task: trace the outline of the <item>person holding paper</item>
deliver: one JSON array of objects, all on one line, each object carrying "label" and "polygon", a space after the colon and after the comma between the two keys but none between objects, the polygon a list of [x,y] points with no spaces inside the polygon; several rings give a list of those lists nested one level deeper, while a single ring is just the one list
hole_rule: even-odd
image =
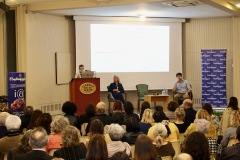
[{"label": "person holding paper", "polygon": [[124,103],[124,99],[122,93],[124,93],[124,89],[122,84],[120,83],[119,78],[119,77],[115,75],[113,78],[113,80],[114,82],[110,84],[109,89],[108,87],[108,92],[111,92],[113,97],[115,100],[119,100],[123,103]]},{"label": "person holding paper", "polygon": [[85,71],[84,66],[82,63],[80,66],[79,64],[79,71],[80,72],[76,73],[75,78],[81,78],[82,77],[82,73]]},{"label": "person holding paper", "polygon": [[182,78],[182,73],[178,73],[176,74],[177,80],[174,84],[174,86],[172,90],[176,93],[174,96],[174,102],[175,100],[178,104],[178,100],[181,98],[188,99],[190,98],[188,93],[191,92],[191,87],[188,81]]}]

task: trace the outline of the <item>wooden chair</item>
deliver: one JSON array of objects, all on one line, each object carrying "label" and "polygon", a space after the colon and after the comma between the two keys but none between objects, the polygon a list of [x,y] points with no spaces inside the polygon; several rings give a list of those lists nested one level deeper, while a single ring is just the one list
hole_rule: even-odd
[{"label": "wooden chair", "polygon": [[233,139],[230,139],[228,144],[227,147],[230,147],[236,144],[237,142],[235,138],[231,138]]},{"label": "wooden chair", "polygon": [[148,85],[146,84],[139,84],[137,85],[136,85],[138,100],[138,111],[140,111],[140,101],[144,101],[144,96],[148,94]]},{"label": "wooden chair", "polygon": [[[110,113],[111,107],[111,102],[115,102],[115,99],[113,97],[111,92],[108,92],[108,103],[109,101],[108,109],[108,113]],[[123,93],[122,93],[124,97],[125,100],[127,100],[127,93],[125,92]],[[107,91],[109,88],[109,86],[107,86]]]},{"label": "wooden chair", "polygon": [[179,155],[181,153],[180,142],[179,140],[175,141],[172,141],[170,142],[172,145],[175,151],[175,156],[172,158],[176,159],[174,158]]},{"label": "wooden chair", "polygon": [[172,160],[172,157],[170,156],[165,156],[160,158],[163,160]]},{"label": "wooden chair", "polygon": [[80,141],[86,145],[86,142],[88,138],[88,136],[81,136],[80,139]]},{"label": "wooden chair", "polygon": [[49,151],[49,155],[52,156],[53,156],[55,151],[59,149],[52,149]]}]

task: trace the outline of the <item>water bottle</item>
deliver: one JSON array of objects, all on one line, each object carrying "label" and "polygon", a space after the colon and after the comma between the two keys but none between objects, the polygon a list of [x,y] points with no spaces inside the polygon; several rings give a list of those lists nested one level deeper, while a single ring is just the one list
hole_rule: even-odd
[{"label": "water bottle", "polygon": [[169,90],[165,89],[165,95],[168,95],[168,91]]}]

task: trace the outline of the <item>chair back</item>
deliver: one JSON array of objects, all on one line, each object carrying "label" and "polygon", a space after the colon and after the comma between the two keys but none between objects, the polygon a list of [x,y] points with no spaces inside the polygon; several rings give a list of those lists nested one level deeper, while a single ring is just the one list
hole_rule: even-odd
[{"label": "chair back", "polygon": [[231,138],[233,139],[230,139],[228,144],[227,147],[230,147],[236,144],[237,143],[235,138]]},{"label": "chair back", "polygon": [[135,86],[137,87],[136,88],[138,93],[138,97],[145,97],[143,96],[148,94],[148,85],[146,84],[139,84]]},{"label": "chair back", "polygon": [[172,157],[170,156],[165,156],[160,158],[163,160],[172,160]]},{"label": "chair back", "polygon": [[82,124],[81,125],[81,132],[82,136],[86,136],[86,130],[88,123],[84,123]]},{"label": "chair back", "polygon": [[180,142],[179,140],[175,141],[172,141],[170,142],[172,145],[174,149],[175,153],[174,160],[175,158],[175,157],[179,155],[181,153]]},{"label": "chair back", "polygon": [[52,149],[49,151],[49,155],[52,156],[53,156],[55,151],[59,149]]}]

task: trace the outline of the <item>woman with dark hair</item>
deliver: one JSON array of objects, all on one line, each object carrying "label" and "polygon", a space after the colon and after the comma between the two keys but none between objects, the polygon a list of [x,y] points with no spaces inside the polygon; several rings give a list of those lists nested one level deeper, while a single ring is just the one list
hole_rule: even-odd
[{"label": "woman with dark hair", "polygon": [[123,103],[124,103],[124,99],[122,93],[124,93],[124,89],[122,84],[120,82],[119,77],[115,75],[113,78],[113,83],[110,84],[108,88],[108,92],[111,92],[112,95],[115,100],[119,100]]},{"label": "woman with dark hair", "polygon": [[62,112],[63,112],[66,114],[64,115],[67,119],[68,117],[69,123],[69,124],[78,128],[80,128],[79,119],[75,114],[77,110],[77,107],[75,103],[68,101],[66,101],[62,106]]},{"label": "woman with dark hair", "polygon": [[35,124],[37,128],[38,127],[43,127],[46,131],[48,135],[51,133],[51,127],[50,125],[52,121],[52,116],[48,113],[42,113],[38,118]]},{"label": "woman with dark hair", "polygon": [[111,119],[111,123],[116,123],[120,125],[123,125],[124,121],[124,115],[120,112],[116,112],[112,115]]},{"label": "woman with dark hair", "polygon": [[186,139],[186,140],[183,146],[183,153],[187,153],[191,155],[194,160],[210,160],[209,146],[208,141],[204,134],[200,132],[192,132]]},{"label": "woman with dark hair", "polygon": [[137,114],[133,113],[134,109],[133,104],[129,101],[125,101],[124,104],[125,113],[124,117],[124,121],[126,121],[131,117],[132,117],[136,118],[138,122],[140,121],[139,116]]},{"label": "woman with dark hair", "polygon": [[[79,127],[82,133],[80,134],[84,135],[86,134],[86,130],[87,124],[85,124],[83,123],[87,123],[91,120],[90,119],[94,117],[96,113],[94,105],[91,103],[90,103],[86,106],[85,110],[85,114],[80,115],[79,120]],[[84,130],[81,129],[85,129],[85,133]],[[85,127],[83,126],[85,125]]]},{"label": "woman with dark hair", "polygon": [[111,160],[130,160],[130,157],[126,154],[125,150],[124,152],[118,152],[113,155],[110,159]]},{"label": "woman with dark hair", "polygon": [[151,139],[145,135],[144,134],[140,134],[137,138],[135,145],[134,160],[157,160],[157,159],[161,160],[161,157],[157,158],[157,152],[152,143]]},{"label": "woman with dark hair", "polygon": [[143,113],[144,113],[145,109],[150,109],[150,103],[148,101],[144,101],[141,106],[140,119],[141,121],[142,117]]},{"label": "woman with dark hair", "polygon": [[42,113],[42,111],[38,109],[37,109],[35,110],[34,110],[31,116],[31,119],[29,125],[28,124],[27,129],[32,129],[36,127],[35,125],[36,121],[38,118]]},{"label": "woman with dark hair", "polygon": [[99,134],[96,134],[92,136],[89,142],[87,153],[85,159],[88,160],[107,160],[108,158],[108,156],[107,145],[103,135]]},{"label": "woman with dark hair", "polygon": [[175,111],[179,106],[179,104],[175,101],[171,101],[168,103],[167,110],[165,113],[166,117],[168,117],[170,119],[175,119]]},{"label": "woman with dark hair", "polygon": [[228,104],[227,108],[224,110],[223,115],[221,121],[221,126],[220,124],[221,128],[221,134],[224,134],[228,126],[229,121],[229,117],[232,111],[235,110],[239,110],[238,105],[238,99],[235,97],[231,97]]},{"label": "woman with dark hair", "polygon": [[161,106],[155,106],[154,110],[155,109],[154,115],[153,113],[153,118],[156,123],[161,122],[164,120],[169,120],[166,116],[164,112],[163,111],[163,107]]},{"label": "woman with dark hair", "polygon": [[123,136],[122,141],[127,142],[129,144],[134,144],[139,134],[141,134],[140,129],[139,123],[137,119],[133,117],[130,117],[124,124],[126,125],[126,129],[127,133]]},{"label": "woman with dark hair", "polygon": [[220,123],[219,125],[220,122],[219,121],[219,117],[213,114],[213,109],[211,104],[209,103],[205,103],[202,107],[202,109],[206,110],[209,114],[211,116],[212,122],[216,129],[216,130],[218,134],[219,128]]}]

